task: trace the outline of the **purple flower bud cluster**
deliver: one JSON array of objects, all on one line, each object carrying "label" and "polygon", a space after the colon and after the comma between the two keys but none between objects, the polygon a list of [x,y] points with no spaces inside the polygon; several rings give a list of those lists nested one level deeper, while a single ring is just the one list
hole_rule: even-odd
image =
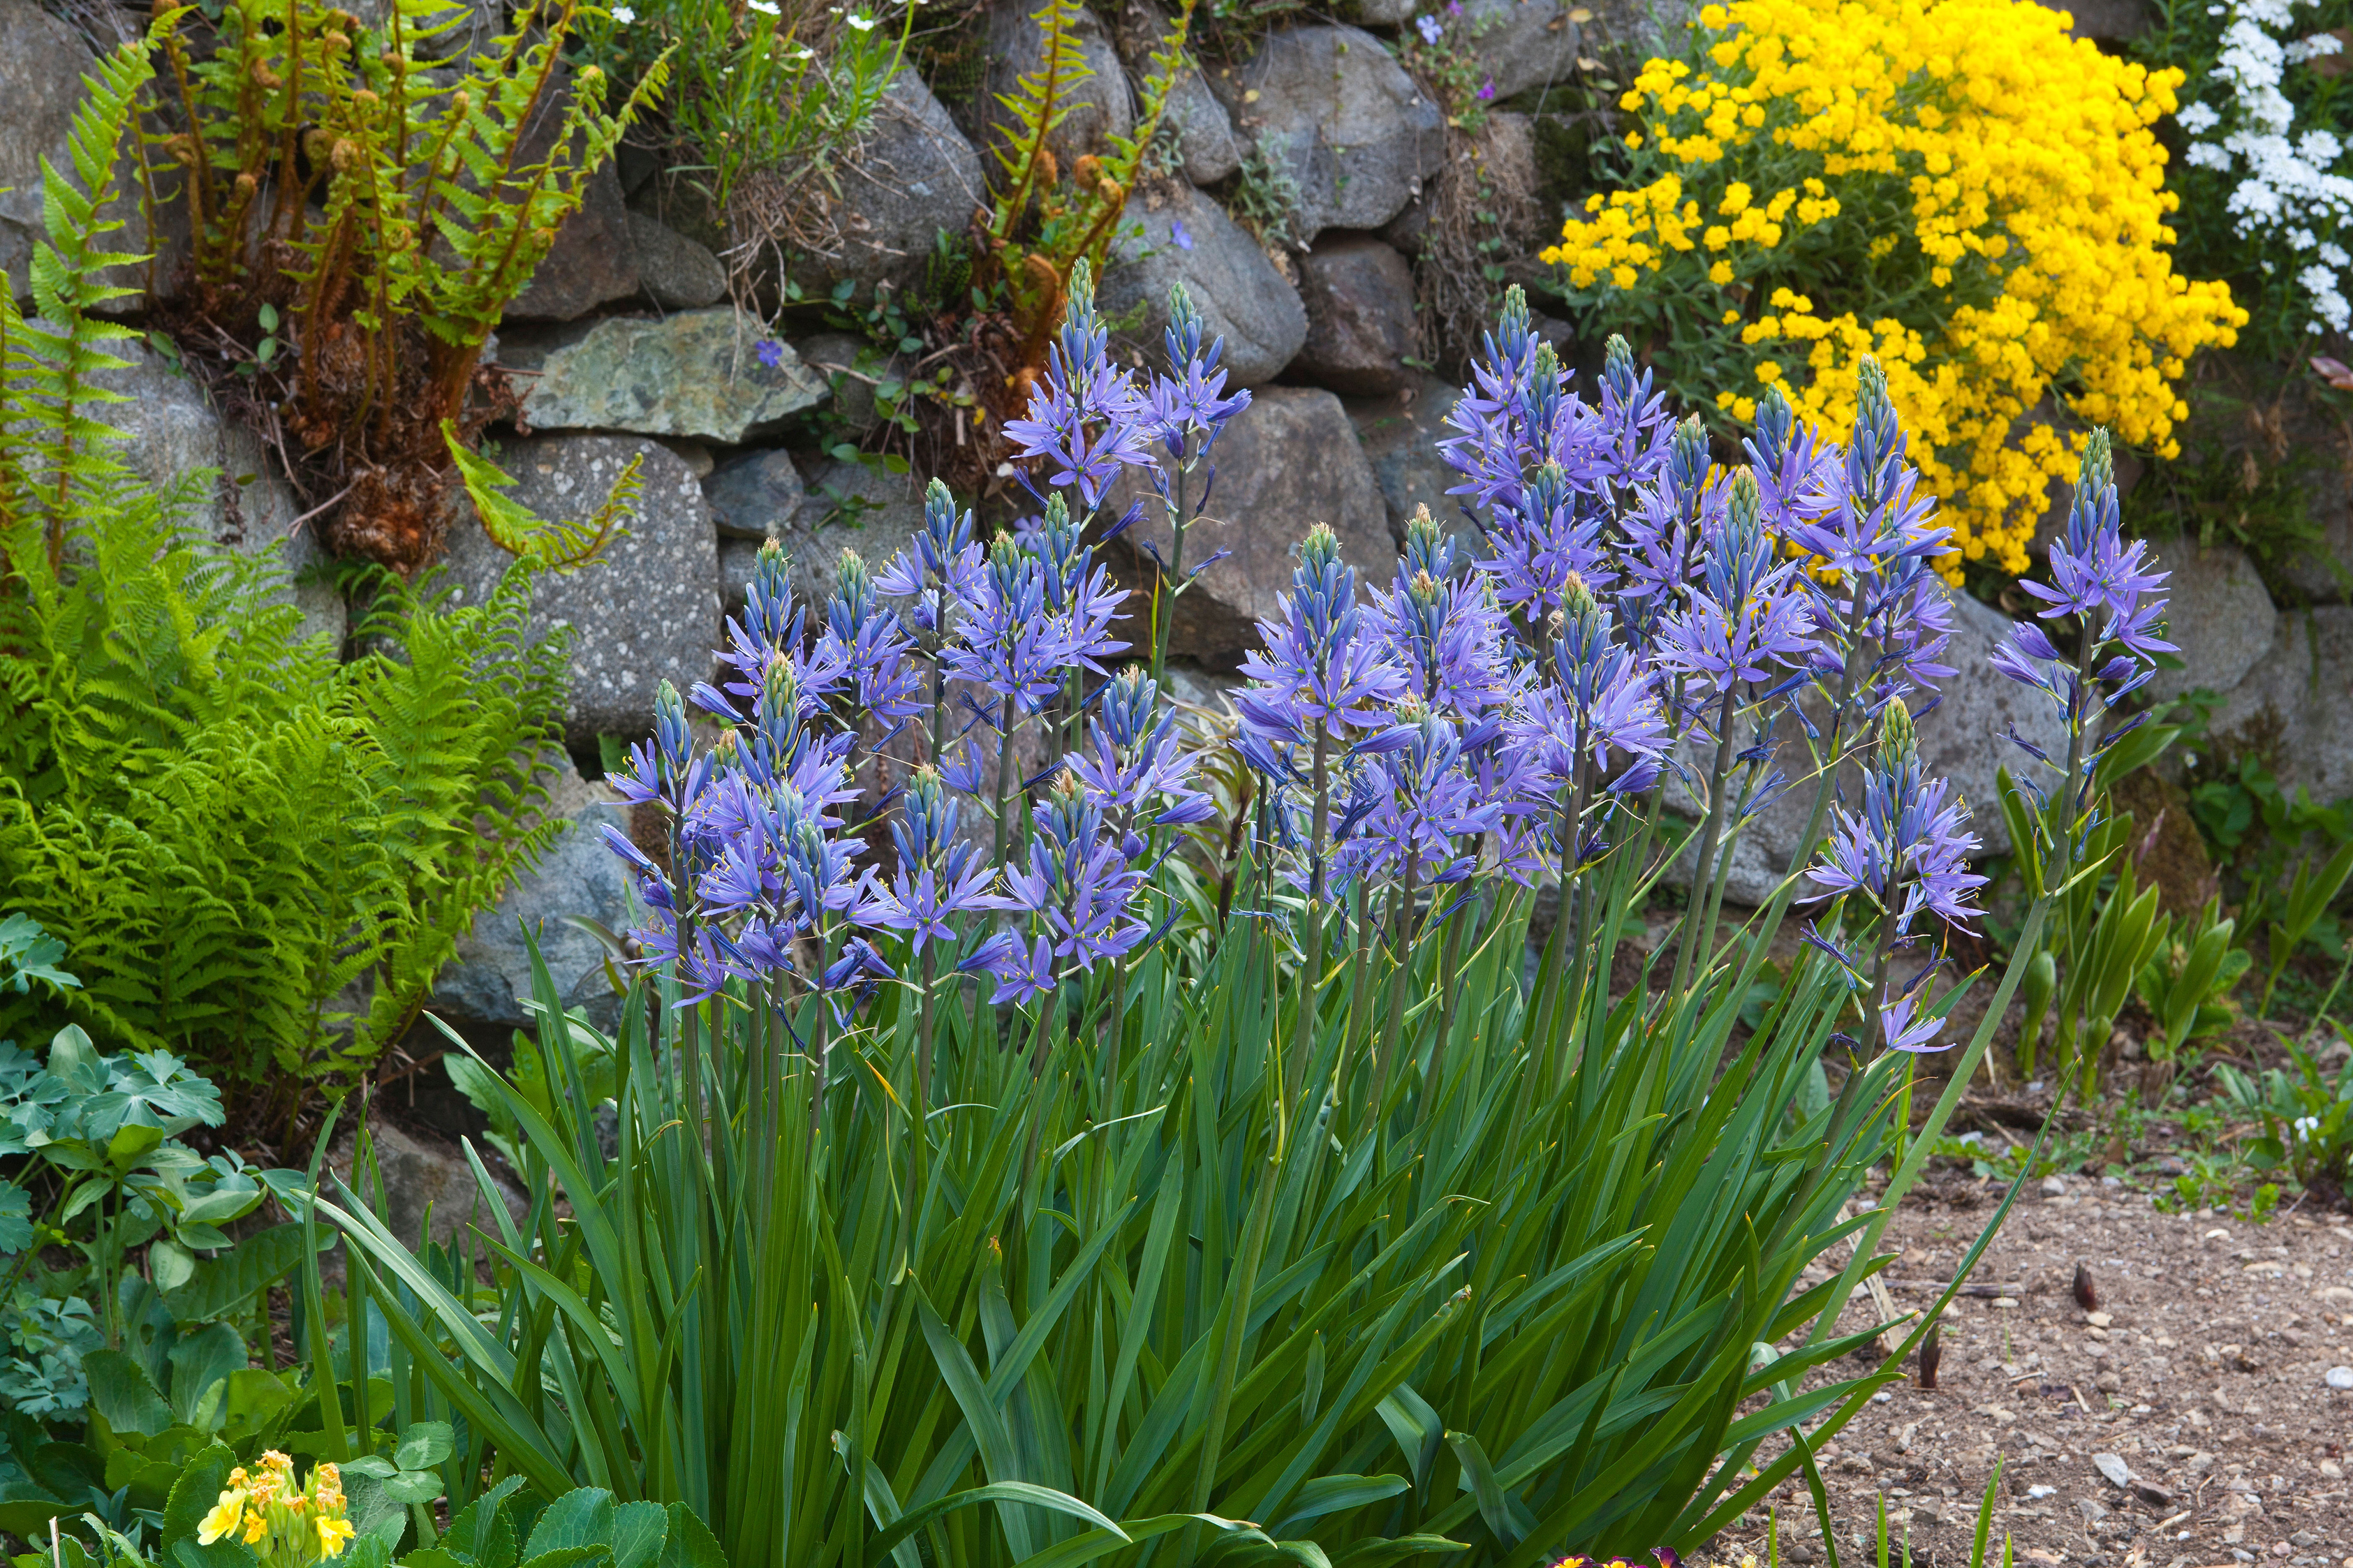
[{"label": "purple flower bud cluster", "polygon": [[1915,999],[1937,970],[1941,949],[1896,995],[1884,994],[1887,961],[1923,940],[1915,927],[1924,913],[1963,930],[1975,911],[1971,900],[1988,879],[1968,869],[1968,857],[1978,840],[1966,830],[1967,810],[1951,794],[1948,781],[1925,778],[1910,712],[1898,700],[1883,710],[1881,741],[1864,779],[1864,808],[1859,815],[1841,808],[1821,858],[1806,874],[1823,897],[1848,897],[1870,918],[1853,922],[1871,945],[1867,962],[1817,929],[1807,939],[1833,958],[1856,984],[1869,984],[1880,991],[1880,1042],[1886,1049],[1930,1050],[1941,1019],[1914,1019]]},{"label": "purple flower bud cluster", "polygon": [[[1390,585],[1366,595],[1329,530],[1309,532],[1280,612],[1260,625],[1261,648],[1241,666],[1253,684],[1236,698],[1240,753],[1263,782],[1261,832],[1293,888],[1324,900],[1375,876],[1429,889],[1490,870],[1527,883],[1546,871],[1572,879],[1628,842],[1652,843],[1668,773],[1683,776],[1710,819],[1701,873],[1712,879],[1731,836],[1783,789],[1776,721],[1794,714],[1810,777],[1830,778],[1897,700],[1953,671],[1938,660],[1949,639],[1949,607],[1932,564],[1949,544],[1905,457],[1905,438],[1875,367],[1865,369],[1856,438],[1843,450],[1800,426],[1784,398],[1766,398],[1740,466],[1722,464],[1697,420],[1674,424],[1627,343],[1609,341],[1593,404],[1571,395],[1569,373],[1513,292],[1454,410],[1440,451],[1461,479],[1452,493],[1486,551],[1467,563],[1435,519],[1415,519]],[[1817,883],[1862,877],[1889,904],[1892,940],[1905,940],[1923,915],[1963,921],[1979,879],[1967,870],[1966,809],[1944,784],[1922,779],[1912,769],[1872,775],[1861,816],[1841,813]],[[1708,742],[1718,757],[1710,778],[1678,759],[1682,742]]]},{"label": "purple flower bud cluster", "polygon": [[[1611,339],[1589,404],[1514,289],[1440,443],[1470,531],[1456,536],[1423,510],[1394,563],[1352,561],[1329,527],[1310,528],[1234,701],[1236,751],[1257,778],[1256,841],[1291,889],[1321,912],[1384,888],[1409,931],[1418,896],[1454,908],[1479,876],[1574,883],[1622,848],[1658,854],[1668,776],[1688,784],[1706,816],[1700,875],[1783,784],[1779,721],[1794,715],[1813,778],[1862,758],[1862,809],[1827,811],[1828,837],[1801,877],[1813,899],[1843,900],[1816,942],[1874,993],[1882,1047],[1928,1049],[1938,1026],[1915,1001],[1926,976],[1887,991],[1889,958],[1973,916],[1967,805],[1921,769],[1907,699],[1946,677],[1951,612],[1932,564],[1947,549],[1877,368],[1863,366],[1854,437],[1834,447],[1768,394],[1736,464],[1723,461],[1698,421],[1673,422],[1624,340]],[[924,976],[993,974],[998,1001],[1041,1006],[1071,979],[1131,960],[1176,918],[1155,875],[1186,830],[1218,816],[1161,683],[1168,603],[1210,563],[1184,567],[1184,537],[1215,482],[1210,453],[1250,395],[1226,393],[1220,349],[1181,289],[1172,296],[1165,368],[1145,379],[1115,365],[1082,268],[1042,382],[1008,436],[1042,479],[1032,516],[984,543],[943,483],[928,487],[922,527],[879,572],[845,552],[822,605],[797,605],[779,546],[763,548],[711,683],[660,696],[655,731],[613,783],[669,825],[660,850],[607,831],[645,905],[645,961],[674,963],[692,997],[736,985],[823,993],[840,1013],[914,956]],[[2095,437],[2043,603],[2081,629],[2073,664],[2031,622],[1996,663],[2065,706],[2082,728],[2148,677],[2161,605],[2143,546],[2120,540],[2105,437]],[[1135,617],[1097,552],[1158,499],[1173,542],[1141,667],[1121,668]],[[1683,760],[1687,742],[1714,747],[1712,772]],[[1142,498],[1113,518],[1109,501],[1132,479]],[[690,707],[719,733],[698,748]]]},{"label": "purple flower bud cluster", "polygon": [[[1180,289],[1173,298],[1166,370],[1142,386],[1109,359],[1107,331],[1082,266],[1043,379],[1008,437],[1045,479],[1037,515],[984,544],[943,483],[927,488],[923,526],[879,572],[845,552],[822,606],[797,604],[781,547],[772,542],[757,555],[743,614],[728,623],[717,681],[659,698],[656,734],[611,781],[630,802],[659,808],[670,829],[666,857],[607,831],[636,882],[647,920],[636,935],[646,963],[675,963],[693,999],[733,984],[826,991],[842,1006],[892,972],[875,942],[902,940],[912,955],[943,951],[953,972],[995,973],[1002,998],[1026,1002],[1150,939],[1145,888],[1173,830],[1215,814],[1155,678],[1113,666],[1126,649],[1124,602],[1097,549],[1141,514],[1141,503],[1104,528],[1098,512],[1125,470],[1141,469],[1170,505],[1250,395],[1226,392],[1221,349]],[[1041,736],[1060,759],[1025,781],[1017,740]],[[719,727],[717,743],[697,752],[688,706]],[[993,852],[962,836],[976,817],[997,835]],[[886,818],[888,848],[878,863],[868,856]]]},{"label": "purple flower bud cluster", "polygon": [[[2107,432],[2097,429],[2086,444],[2064,534],[2050,548],[2051,585],[2021,579],[2020,588],[2044,604],[2034,618],[2014,625],[2012,638],[1997,649],[1992,661],[2006,677],[2034,689],[2062,709],[2073,741],[2073,766],[2087,774],[2102,752],[2143,721],[2137,719],[2105,733],[2101,721],[2124,696],[2144,685],[2157,671],[2157,655],[2178,650],[2159,635],[2167,598],[2158,591],[2170,574],[2155,569],[2146,541],[2124,539]],[[2071,659],[2052,640],[2040,622],[2072,623],[2076,651]],[[2040,761],[2063,766],[2013,733],[2012,739]]]}]

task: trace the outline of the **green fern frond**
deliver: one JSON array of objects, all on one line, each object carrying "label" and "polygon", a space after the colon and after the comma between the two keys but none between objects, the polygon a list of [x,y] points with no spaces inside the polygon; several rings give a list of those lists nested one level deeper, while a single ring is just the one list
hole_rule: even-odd
[{"label": "green fern frond", "polygon": [[1013,92],[997,94],[998,101],[1012,114],[1014,124],[991,151],[1008,178],[994,206],[988,230],[992,239],[1009,242],[1034,196],[1051,177],[1052,158],[1047,142],[1072,111],[1072,92],[1092,74],[1077,45],[1075,32],[1083,9],[1080,0],[1049,0],[1031,16],[1042,34],[1039,68],[1018,78]]},{"label": "green fern frond", "polygon": [[506,494],[515,480],[485,458],[465,447],[453,425],[445,421],[443,432],[451,458],[488,537],[512,555],[533,559],[559,574],[576,570],[595,558],[611,540],[624,531],[624,520],[634,513],[641,492],[642,456],[632,457],[604,501],[586,519],[575,521],[543,520]]},{"label": "green fern frond", "polygon": [[130,327],[89,316],[90,308],[137,291],[102,281],[106,268],[145,260],[144,257],[105,248],[101,241],[122,224],[104,215],[114,196],[117,154],[142,89],[153,75],[145,40],[125,44],[99,59],[85,78],[86,94],[69,129],[70,178],[42,157],[44,238],[35,246],[28,270],[37,315],[28,320],[10,302],[0,324],[6,333],[0,371],[18,449],[6,474],[9,557],[21,565],[31,561],[30,540],[14,536],[13,529],[39,521],[41,567],[54,576],[76,499],[89,500],[125,472],[111,450],[121,436],[90,410],[123,398],[95,384],[97,375],[127,363],[102,346],[136,336]]},{"label": "green fern frond", "polygon": [[1139,86],[1139,112],[1129,133],[1110,133],[1105,137],[1113,151],[1107,164],[1107,174],[1124,190],[1132,187],[1162,122],[1168,99],[1182,73],[1195,66],[1187,48],[1189,30],[1198,0],[1185,0],[1150,58],[1151,66]]}]

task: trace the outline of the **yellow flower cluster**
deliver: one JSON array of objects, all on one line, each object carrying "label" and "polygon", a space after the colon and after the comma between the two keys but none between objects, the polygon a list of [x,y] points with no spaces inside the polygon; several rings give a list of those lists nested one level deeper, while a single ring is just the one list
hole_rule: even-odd
[{"label": "yellow flower cluster", "polygon": [[2059,411],[2169,458],[2184,406],[2172,388],[2195,349],[2231,342],[2246,318],[2221,283],[2192,282],[2171,272],[2164,153],[2149,127],[2174,106],[2179,71],[2151,72],[2069,37],[2063,13],[2016,0],[1737,0],[1704,8],[1689,60],[1651,59],[1622,102],[1647,124],[1625,139],[1634,153],[1635,187],[1592,199],[1542,257],[1607,308],[1613,289],[1664,306],[1677,344],[1695,327],[1711,347],[1721,413],[1745,422],[1764,385],[1780,382],[1798,410],[1840,438],[1852,427],[1857,359],[1877,354],[1960,555],[2021,572],[2049,479],[2071,475],[2081,443],[2052,427]]},{"label": "yellow flower cluster", "polygon": [[234,1535],[254,1550],[264,1568],[300,1568],[342,1555],[353,1535],[336,1465],[322,1462],[312,1467],[307,1484],[295,1483],[290,1460],[284,1453],[265,1452],[254,1471],[242,1467],[232,1470],[215,1505],[199,1524],[198,1542],[205,1546]]}]

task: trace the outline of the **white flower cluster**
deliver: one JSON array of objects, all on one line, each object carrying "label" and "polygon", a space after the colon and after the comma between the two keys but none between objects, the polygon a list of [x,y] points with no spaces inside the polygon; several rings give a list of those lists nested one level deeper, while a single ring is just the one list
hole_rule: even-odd
[{"label": "white flower cluster", "polygon": [[[2194,139],[2185,153],[2189,163],[2223,173],[2242,172],[2226,204],[2241,236],[2280,242],[2306,261],[2293,275],[2312,302],[2309,331],[2353,327],[2353,305],[2346,295],[2346,272],[2353,258],[2337,240],[2353,220],[2353,179],[2334,171],[2346,148],[2337,134],[2316,128],[2295,133],[2294,106],[2282,88],[2286,68],[2341,49],[2341,41],[2330,32],[2294,38],[2295,10],[2315,0],[2238,0],[2229,12],[2212,79],[2225,92],[2221,107],[2207,100],[2189,103],[2176,115],[2179,125]],[[2216,5],[2208,14],[2225,15],[2226,7]]]}]

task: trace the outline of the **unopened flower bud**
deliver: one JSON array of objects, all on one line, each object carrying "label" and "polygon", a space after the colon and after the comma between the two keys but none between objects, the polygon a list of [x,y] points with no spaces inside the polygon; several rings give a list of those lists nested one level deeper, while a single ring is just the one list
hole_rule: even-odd
[{"label": "unopened flower bud", "polygon": [[1704,483],[1710,468],[1709,447],[1704,428],[1697,416],[1692,416],[1675,426],[1671,445],[1670,472],[1676,488],[1687,498],[1694,500]]},{"label": "unopened flower bud", "polygon": [[1917,740],[1915,723],[1904,701],[1899,698],[1890,701],[1882,717],[1881,752],[1883,759],[1899,768],[1917,762]]},{"label": "unopened flower bud", "polygon": [[1312,572],[1318,572],[1340,561],[1340,549],[1335,533],[1327,524],[1320,522],[1312,525],[1300,544],[1300,553],[1303,567]]},{"label": "unopened flower bud", "polygon": [[2115,483],[2111,440],[2108,429],[2104,426],[2094,428],[2088,439],[2082,458],[2078,482],[2078,489],[2096,495]]}]

